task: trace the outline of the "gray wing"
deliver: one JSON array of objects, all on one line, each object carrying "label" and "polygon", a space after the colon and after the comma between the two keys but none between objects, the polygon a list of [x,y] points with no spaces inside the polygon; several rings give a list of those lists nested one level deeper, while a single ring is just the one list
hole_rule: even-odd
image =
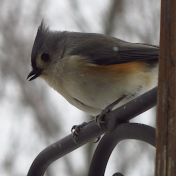
[{"label": "gray wing", "polygon": [[84,40],[77,40],[78,43],[79,41],[79,46],[75,48],[74,49],[70,54],[73,55],[80,55],[85,56],[88,62],[99,65],[107,65],[118,64],[135,61],[142,61],[146,62],[150,64],[155,63],[158,61],[158,57],[159,49],[157,46],[144,44],[136,43],[130,43],[111,37],[103,35],[95,34],[92,35],[82,34],[85,35],[79,38]]}]

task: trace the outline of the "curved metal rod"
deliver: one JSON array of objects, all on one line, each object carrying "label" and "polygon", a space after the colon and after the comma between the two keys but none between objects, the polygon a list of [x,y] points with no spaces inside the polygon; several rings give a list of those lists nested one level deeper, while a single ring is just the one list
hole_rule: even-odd
[{"label": "curved metal rod", "polygon": [[112,132],[107,132],[104,136],[99,143],[93,156],[93,158],[90,167],[88,176],[104,176],[104,174],[106,167],[107,163],[112,152],[116,145],[121,141],[125,139],[135,139],[143,141],[148,143],[152,145],[153,146],[155,146],[156,138],[155,140],[156,135],[155,132],[156,134],[155,128],[143,124],[133,123],[124,123],[120,125]]},{"label": "curved metal rod", "polygon": [[43,176],[45,172],[49,165],[58,159],[69,153],[83,145],[102,135],[102,134],[106,132],[98,127],[98,125],[94,122],[96,121],[92,121],[92,122],[85,126],[81,131],[79,135],[76,139],[76,144],[73,140],[73,138],[71,134],[58,141],[47,147],[42,151],[40,152],[33,162],[28,172],[27,176]]}]

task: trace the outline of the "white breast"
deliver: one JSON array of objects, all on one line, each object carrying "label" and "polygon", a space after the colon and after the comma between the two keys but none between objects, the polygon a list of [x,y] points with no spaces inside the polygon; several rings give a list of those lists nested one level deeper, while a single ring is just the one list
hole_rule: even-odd
[{"label": "white breast", "polygon": [[62,66],[62,70],[60,67],[57,67],[50,72],[45,75],[41,76],[46,82],[65,98],[69,102],[76,107],[81,110],[92,115],[97,115],[107,106],[125,94],[131,96],[132,94],[135,95],[130,98],[128,98],[119,103],[115,108],[120,106],[125,103],[154,87],[157,85],[158,71],[158,67],[154,68],[148,72],[140,72],[140,74],[133,74],[125,76],[123,75],[117,75],[118,79],[111,79],[112,75],[105,74],[99,73],[91,73],[79,66],[79,68],[73,63],[69,60],[66,65]]}]

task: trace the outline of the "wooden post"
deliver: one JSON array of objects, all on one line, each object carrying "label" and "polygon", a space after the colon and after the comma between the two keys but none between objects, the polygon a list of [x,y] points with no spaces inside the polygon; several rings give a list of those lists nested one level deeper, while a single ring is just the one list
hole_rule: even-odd
[{"label": "wooden post", "polygon": [[176,176],[176,0],[161,0],[161,27],[160,40],[159,63],[159,75],[158,92],[157,127],[157,140],[156,161],[156,165],[155,176]]}]

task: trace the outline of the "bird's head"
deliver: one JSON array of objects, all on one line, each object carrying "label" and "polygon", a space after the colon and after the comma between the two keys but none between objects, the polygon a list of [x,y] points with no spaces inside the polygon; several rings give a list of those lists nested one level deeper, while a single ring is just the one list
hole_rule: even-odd
[{"label": "bird's head", "polygon": [[59,63],[58,62],[63,58],[64,55],[65,43],[65,35],[68,33],[66,32],[51,31],[48,29],[50,28],[45,26],[43,21],[42,21],[38,29],[37,33],[33,46],[31,56],[31,62],[32,70],[27,77],[27,79],[30,78],[29,81],[33,80],[42,75],[42,74],[46,74],[48,71],[52,71],[54,65]]}]

